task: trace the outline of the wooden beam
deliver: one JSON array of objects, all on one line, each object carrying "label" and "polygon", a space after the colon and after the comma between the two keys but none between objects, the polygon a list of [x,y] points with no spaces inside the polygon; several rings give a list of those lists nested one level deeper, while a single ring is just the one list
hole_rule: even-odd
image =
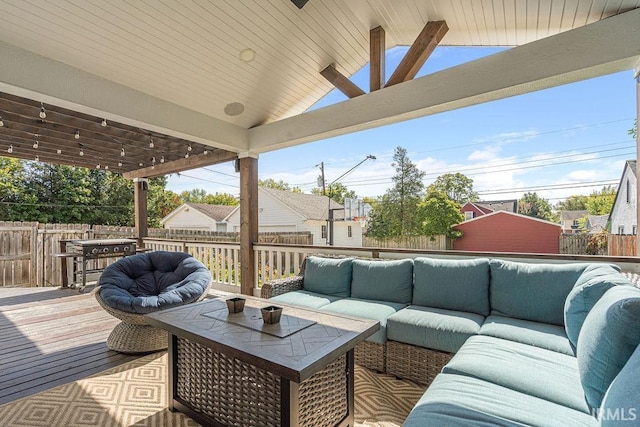
[{"label": "wooden beam", "polygon": [[387,87],[413,79],[423,65],[442,39],[448,30],[448,28],[445,21],[433,21],[427,23],[410,48],[390,78],[385,87]]},{"label": "wooden beam", "polygon": [[136,236],[138,247],[144,247],[143,239],[148,236],[148,216],[147,203],[148,181],[145,179],[136,179],[134,182],[134,209]]},{"label": "wooden beam", "polygon": [[258,159],[250,157],[244,157],[239,160],[240,164],[240,252],[241,274],[241,294],[253,295],[253,290],[256,286],[255,279],[255,255],[253,245],[258,242]]},{"label": "wooden beam", "polygon": [[193,169],[212,165],[237,159],[237,154],[223,150],[212,150],[207,154],[193,155],[188,158],[184,158],[169,162],[128,172],[123,173],[123,177],[128,179],[139,178],[150,178]]},{"label": "wooden beam", "polygon": [[[640,171],[640,159],[638,159],[640,151],[640,127],[640,61],[636,70],[636,77],[635,75],[636,83],[636,148],[636,177],[639,176],[637,171]],[[638,230],[640,215],[640,182],[637,178],[636,181],[636,230]],[[637,238],[636,239],[636,257],[640,256],[640,232],[636,231]]]},{"label": "wooden beam", "polygon": [[417,118],[493,101],[617,72],[632,69],[640,58],[640,9],[635,9],[576,29],[567,31],[425,76],[356,98],[249,129],[249,144],[251,152],[262,153]]},{"label": "wooden beam", "polygon": [[379,26],[370,31],[370,92],[371,92],[381,89],[385,84],[385,53],[386,49],[385,30]]},{"label": "wooden beam", "polygon": [[353,98],[364,94],[365,92],[352,82],[346,77],[338,71],[337,71],[333,65],[329,65],[323,70],[319,73],[324,77],[349,98]]}]

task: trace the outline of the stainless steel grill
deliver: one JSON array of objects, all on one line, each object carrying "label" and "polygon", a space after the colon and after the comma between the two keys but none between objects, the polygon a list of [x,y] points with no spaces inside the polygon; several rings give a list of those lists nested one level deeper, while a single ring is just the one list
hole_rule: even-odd
[{"label": "stainless steel grill", "polygon": [[[100,268],[88,269],[88,262],[92,260],[96,260],[104,258],[111,258],[122,257],[135,254],[137,249],[135,239],[87,239],[83,240],[67,240],[63,253],[57,255],[63,257],[63,275],[66,270],[66,258],[73,258],[73,275],[71,283],[63,279],[63,287],[78,288],[79,292],[83,292],[87,282],[87,275],[94,275],[96,280],[102,271]],[[81,278],[80,282],[77,280],[79,275]]]}]

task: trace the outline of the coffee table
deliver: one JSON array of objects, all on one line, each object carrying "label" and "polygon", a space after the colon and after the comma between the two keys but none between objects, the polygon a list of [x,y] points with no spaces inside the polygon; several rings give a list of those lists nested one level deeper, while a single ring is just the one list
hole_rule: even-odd
[{"label": "coffee table", "polygon": [[283,310],[280,322],[275,325],[264,325],[260,316],[260,308],[274,304],[268,300],[244,296],[246,303],[243,313],[229,314],[224,300],[241,295],[231,295],[162,311],[144,316],[150,324],[169,332],[169,409],[183,412],[203,425],[222,426],[354,426],[354,347],[379,329],[379,322],[281,304]]}]

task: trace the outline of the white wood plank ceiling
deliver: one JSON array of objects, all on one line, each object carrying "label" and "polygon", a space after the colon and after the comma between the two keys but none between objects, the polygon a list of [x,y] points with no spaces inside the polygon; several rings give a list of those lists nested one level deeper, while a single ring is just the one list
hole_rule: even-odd
[{"label": "white wood plank ceiling", "polygon": [[[311,0],[300,11],[289,0],[55,0],[0,0],[0,40],[7,43],[169,102],[244,128],[249,128],[300,114],[333,88],[318,72],[331,63],[345,75],[352,75],[369,61],[369,30],[380,25],[387,31],[387,48],[397,45],[410,45],[428,20],[446,20],[449,30],[440,45],[461,46],[516,46],[575,28],[639,7],[640,1],[632,0],[607,1],[557,0]],[[236,116],[225,115],[225,105],[238,102],[244,106],[244,112]],[[255,51],[255,59],[248,63],[240,59],[241,52],[248,48]]]}]

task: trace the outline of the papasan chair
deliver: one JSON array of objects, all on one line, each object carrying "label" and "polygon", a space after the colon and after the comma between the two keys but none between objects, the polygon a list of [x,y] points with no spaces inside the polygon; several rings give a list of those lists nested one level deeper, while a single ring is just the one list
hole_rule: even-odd
[{"label": "papasan chair", "polygon": [[113,330],[107,340],[107,348],[123,353],[143,353],[159,351],[167,348],[168,332],[148,325],[143,316],[149,313],[199,301],[206,296],[211,283],[211,274],[205,265],[187,253],[179,252],[154,251],[134,255],[123,258],[105,268],[98,282],[98,286],[94,292],[98,302],[108,313],[122,321]]}]

